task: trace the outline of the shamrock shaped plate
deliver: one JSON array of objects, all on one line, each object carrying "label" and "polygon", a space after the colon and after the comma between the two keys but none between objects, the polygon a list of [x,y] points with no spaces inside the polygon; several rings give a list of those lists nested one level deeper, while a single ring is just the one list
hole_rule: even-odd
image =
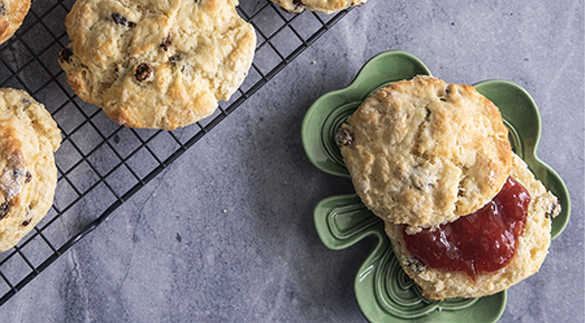
[{"label": "shamrock shaped plate", "polygon": [[[335,250],[345,249],[367,236],[374,236],[378,241],[370,254],[360,268],[355,278],[354,286],[357,302],[366,319],[372,322],[487,322],[497,322],[505,308],[507,295],[506,291],[478,299],[451,299],[439,301],[428,299],[421,295],[420,289],[402,270],[392,251],[389,239],[385,235],[383,222],[366,209],[356,194],[328,197],[317,204],[314,213],[314,221],[321,240],[329,248]],[[350,177],[333,137],[340,126],[366,98],[378,89],[392,82],[412,78],[417,75],[432,75],[425,65],[416,57],[403,51],[388,51],[375,56],[364,65],[352,83],[346,88],[328,93],[317,100],[307,112],[302,125],[302,139],[305,151],[311,162],[322,171],[337,176]],[[568,192],[564,183],[555,171],[538,159],[536,152],[541,130],[540,116],[536,105],[528,93],[518,85],[507,81],[491,80],[475,84],[476,89],[497,105],[509,130],[509,139],[513,149],[527,164],[536,177],[560,200],[562,211],[553,221],[551,236],[554,240],[563,230],[569,219],[571,206]]]}]

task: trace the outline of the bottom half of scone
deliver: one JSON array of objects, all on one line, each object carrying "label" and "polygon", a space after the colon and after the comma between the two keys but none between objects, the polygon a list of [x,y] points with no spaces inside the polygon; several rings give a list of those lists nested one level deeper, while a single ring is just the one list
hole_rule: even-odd
[{"label": "bottom half of scone", "polygon": [[544,187],[540,181],[536,180],[525,163],[516,155],[510,176],[520,183],[528,192],[530,196],[530,201],[527,208],[525,224],[521,235],[516,238],[516,253],[504,267],[492,272],[481,272],[473,276],[461,271],[455,271],[451,272],[429,267],[422,261],[413,256],[408,250],[404,237],[404,226],[386,222],[385,227],[387,234],[391,239],[394,252],[406,273],[420,286],[425,296],[432,299],[438,299],[462,297],[466,298],[479,297],[491,295],[506,289],[537,272],[546,257],[550,243],[551,218],[557,215],[560,211],[557,198]]}]

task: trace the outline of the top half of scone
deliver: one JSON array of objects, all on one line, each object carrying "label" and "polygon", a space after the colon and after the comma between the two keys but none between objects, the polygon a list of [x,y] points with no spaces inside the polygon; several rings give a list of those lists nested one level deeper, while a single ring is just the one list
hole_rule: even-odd
[{"label": "top half of scone", "polygon": [[492,199],[500,190],[510,173],[513,160],[512,150],[507,138],[508,131],[496,106],[471,86],[450,84],[438,79],[426,76],[418,76],[411,80],[395,82],[377,91],[362,104],[340,129],[336,138],[357,193],[372,212],[387,221],[397,224],[405,224],[412,227],[430,227],[453,221],[459,217],[476,211]]}]

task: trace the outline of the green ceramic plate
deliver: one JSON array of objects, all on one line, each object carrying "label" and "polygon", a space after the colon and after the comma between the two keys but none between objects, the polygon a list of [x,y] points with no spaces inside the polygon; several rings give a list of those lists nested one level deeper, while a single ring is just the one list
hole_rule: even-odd
[{"label": "green ceramic plate", "polygon": [[[422,296],[418,287],[402,271],[391,250],[389,240],[385,235],[382,221],[367,210],[356,194],[326,198],[317,205],[314,212],[315,225],[322,241],[328,248],[336,250],[347,248],[367,236],[374,236],[378,240],[372,252],[360,268],[356,276],[354,286],[357,301],[364,316],[372,322],[496,322],[504,311],[507,297],[505,291],[492,296],[475,299],[458,299],[435,301]],[[302,124],[302,140],[307,155],[313,164],[324,172],[334,175],[349,177],[334,139],[335,132],[347,117],[352,114],[362,101],[377,89],[391,82],[411,78],[417,75],[431,75],[425,65],[413,55],[400,51],[388,51],[376,56],[366,63],[352,83],[346,88],[326,94],[317,100],[308,111]],[[556,238],[566,226],[570,213],[570,201],[567,189],[560,177],[536,156],[536,148],[539,140],[541,125],[538,110],[529,93],[512,82],[491,80],[475,84],[476,89],[495,103],[500,109],[505,123],[510,130],[509,138],[515,152],[524,159],[538,179],[561,200],[562,213],[553,220],[552,237]]]}]

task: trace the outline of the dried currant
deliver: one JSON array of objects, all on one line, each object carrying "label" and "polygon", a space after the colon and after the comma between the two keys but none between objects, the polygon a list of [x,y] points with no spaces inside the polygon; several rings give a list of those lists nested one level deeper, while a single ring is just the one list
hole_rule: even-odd
[{"label": "dried currant", "polygon": [[59,57],[62,62],[70,63],[70,59],[73,55],[73,53],[71,49],[67,47],[63,48],[62,48],[59,54]]},{"label": "dried currant", "polygon": [[28,226],[31,222],[32,219],[27,219],[29,220],[26,220],[22,222],[22,226]]},{"label": "dried currant", "polygon": [[429,106],[425,107],[426,111],[425,120],[426,122],[430,122],[431,114],[432,113],[430,109],[427,107]]},{"label": "dried currant", "polygon": [[169,58],[169,62],[173,65],[174,65],[178,62],[182,60],[182,59],[179,54],[175,54],[177,55],[174,55],[170,57]]},{"label": "dried currant", "polygon": [[15,180],[19,177],[21,177],[25,175],[21,170],[17,168],[13,168],[12,174],[12,178]]},{"label": "dried currant", "polygon": [[5,16],[6,14],[6,9],[4,4],[2,3],[0,6],[0,15]]},{"label": "dried currant", "polygon": [[25,175],[25,183],[30,183],[32,179],[32,175],[28,170]]},{"label": "dried currant", "polygon": [[303,3],[301,0],[293,0],[292,4],[296,7],[294,8],[297,9],[305,5]]},{"label": "dried currant", "polygon": [[9,203],[5,201],[4,203],[0,204],[0,220],[2,219],[8,214],[9,210]]},{"label": "dried currant", "polygon": [[128,20],[123,16],[117,13],[112,13],[111,17],[115,23],[121,25],[129,27],[134,27],[136,24],[133,22]]},{"label": "dried currant", "polygon": [[150,64],[146,63],[141,63],[135,68],[134,73],[134,74],[136,78],[139,82],[142,82],[148,79],[153,72],[153,68]]},{"label": "dried currant", "polygon": [[117,13],[112,13],[111,17],[116,24],[124,25],[125,26],[127,22],[127,19],[119,14]]},{"label": "dried currant", "polygon": [[162,44],[161,42],[160,48],[164,50],[165,52],[167,51],[171,44],[171,36],[169,33],[165,39],[164,40]]},{"label": "dried currant", "polygon": [[550,218],[552,215],[553,217],[556,216],[560,211],[560,202],[557,200],[551,207],[550,211],[545,213],[545,217]]},{"label": "dried currant", "polygon": [[335,140],[338,145],[343,146],[341,145],[346,146],[351,144],[353,140],[353,137],[350,131],[345,128],[340,128],[337,132],[335,136]]}]

